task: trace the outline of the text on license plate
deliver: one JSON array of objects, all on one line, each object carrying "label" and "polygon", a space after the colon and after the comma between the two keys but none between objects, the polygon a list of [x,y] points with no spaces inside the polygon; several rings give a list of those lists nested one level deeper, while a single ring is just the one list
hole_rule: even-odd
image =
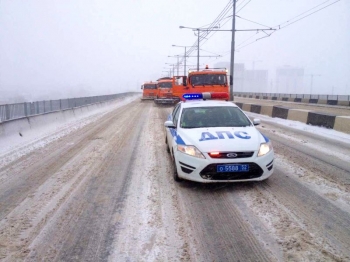
[{"label": "text on license plate", "polygon": [[217,172],[248,172],[249,170],[249,164],[231,164],[227,165],[217,165]]}]

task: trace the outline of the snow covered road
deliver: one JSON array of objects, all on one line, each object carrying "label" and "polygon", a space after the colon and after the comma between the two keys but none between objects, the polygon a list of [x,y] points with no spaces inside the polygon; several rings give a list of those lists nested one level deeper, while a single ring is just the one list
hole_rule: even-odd
[{"label": "snow covered road", "polygon": [[258,183],[248,183],[205,185],[189,182],[175,183],[172,178],[172,165],[165,148],[163,123],[172,108],[157,107],[151,102],[142,102],[135,98],[128,103],[117,102],[104,111],[56,129],[21,143],[13,141],[0,149],[0,261],[350,261],[350,136],[334,131],[251,114],[262,119],[259,129],[272,140],[276,156],[275,173],[266,181]]}]

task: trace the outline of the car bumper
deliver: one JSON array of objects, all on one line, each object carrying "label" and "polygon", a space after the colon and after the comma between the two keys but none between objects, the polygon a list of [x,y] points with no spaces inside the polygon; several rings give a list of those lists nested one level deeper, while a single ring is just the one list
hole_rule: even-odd
[{"label": "car bumper", "polygon": [[[255,156],[256,152],[252,157],[247,158],[231,159],[219,159],[211,158],[209,155],[205,154],[206,159],[196,158],[178,151],[175,151],[175,159],[177,167],[178,176],[184,179],[203,183],[232,182],[261,181],[266,179],[271,176],[274,170],[274,152],[272,151],[264,156],[260,157]],[[249,172],[217,172],[215,167],[219,164],[249,164]]]},{"label": "car bumper", "polygon": [[159,99],[154,99],[154,102],[157,104],[175,104],[179,102],[181,100],[177,98],[157,98]]}]

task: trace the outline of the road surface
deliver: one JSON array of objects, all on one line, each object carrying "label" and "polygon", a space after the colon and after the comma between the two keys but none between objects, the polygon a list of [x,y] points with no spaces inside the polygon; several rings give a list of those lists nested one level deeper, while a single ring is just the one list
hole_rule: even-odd
[{"label": "road surface", "polygon": [[190,182],[175,183],[172,178],[172,165],[164,143],[165,134],[163,124],[172,108],[155,106],[153,102],[141,102],[138,98],[132,102],[93,117],[81,124],[73,126],[66,126],[52,134],[7,151],[0,156],[0,261],[350,261],[350,144],[262,121],[259,129],[272,140],[276,156],[274,173],[267,181],[247,183],[206,185]]}]

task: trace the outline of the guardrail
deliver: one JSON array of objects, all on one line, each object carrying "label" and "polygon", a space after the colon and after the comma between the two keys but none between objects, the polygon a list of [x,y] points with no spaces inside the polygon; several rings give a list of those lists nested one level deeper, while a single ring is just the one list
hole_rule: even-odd
[{"label": "guardrail", "polygon": [[124,93],[108,95],[87,97],[73,98],[62,99],[56,100],[48,100],[32,102],[27,102],[11,104],[0,105],[0,122],[30,116],[52,112],[62,110],[70,109],[74,108],[107,101],[115,99],[123,96],[133,92],[127,92],[129,93]]},{"label": "guardrail", "polygon": [[293,94],[271,93],[262,93],[240,92],[234,92],[234,96],[261,99],[278,100],[287,101],[300,102],[311,103],[322,104],[337,105],[341,105],[350,106],[350,95],[332,95],[310,94]]}]

